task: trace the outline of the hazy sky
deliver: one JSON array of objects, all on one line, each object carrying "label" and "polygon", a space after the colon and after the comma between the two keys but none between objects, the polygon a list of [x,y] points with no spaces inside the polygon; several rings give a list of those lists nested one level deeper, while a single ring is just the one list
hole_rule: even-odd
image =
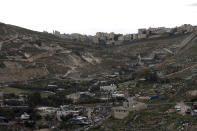
[{"label": "hazy sky", "polygon": [[169,27],[179,26],[183,24],[188,24],[197,25],[197,0],[0,0],[0,22],[11,24],[27,28],[34,30],[41,31],[45,30],[51,32],[55,30],[61,31],[61,33],[71,33],[94,34],[97,32],[105,32],[128,33],[132,33],[136,32],[138,28],[143,28],[164,26]]}]

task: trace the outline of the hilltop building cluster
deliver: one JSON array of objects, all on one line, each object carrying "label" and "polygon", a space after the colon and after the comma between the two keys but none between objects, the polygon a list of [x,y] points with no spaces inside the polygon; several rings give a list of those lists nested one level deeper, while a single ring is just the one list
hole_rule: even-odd
[{"label": "hilltop building cluster", "polygon": [[107,45],[118,45],[123,44],[126,42],[135,41],[145,39],[151,39],[156,38],[167,37],[173,35],[177,35],[189,33],[194,31],[197,30],[197,26],[193,26],[189,24],[185,24],[179,27],[171,28],[160,27],[156,28],[152,28],[144,29],[146,28],[140,29],[138,29],[138,33],[134,34],[125,34],[127,35],[120,34],[116,34],[112,32],[111,33],[97,32],[96,35],[93,36],[89,35],[84,35],[76,33],[70,34],[62,34],[58,31],[53,31],[53,34],[59,37],[72,40],[85,42],[88,43],[100,44]]}]

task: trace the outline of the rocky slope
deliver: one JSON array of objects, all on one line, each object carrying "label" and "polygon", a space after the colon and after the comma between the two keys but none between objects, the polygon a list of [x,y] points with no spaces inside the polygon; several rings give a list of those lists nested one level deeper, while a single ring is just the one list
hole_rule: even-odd
[{"label": "rocky slope", "polygon": [[[46,78],[52,77],[59,78],[69,78],[82,80],[93,79],[98,77],[101,75],[109,75],[115,72],[119,72],[123,67],[127,69],[135,70],[136,66],[139,61],[138,57],[140,53],[142,60],[143,66],[153,66],[157,64],[167,60],[172,57],[172,52],[175,53],[179,48],[180,43],[191,34],[185,34],[174,36],[149,40],[145,40],[133,42],[129,43],[125,45],[105,47],[97,45],[91,44],[87,45],[82,42],[65,39],[60,38],[48,33],[37,32],[14,26],[1,23],[0,26],[0,83],[17,81],[21,81],[41,78],[45,77]],[[195,39],[191,41],[195,42]],[[191,50],[195,50],[193,47]],[[189,50],[187,53],[191,53]]]},{"label": "rocky slope", "polygon": [[197,47],[197,32],[194,32],[187,37],[178,45],[177,46],[178,48],[175,55],[164,62],[158,65],[159,69],[165,72],[166,77],[171,78],[182,78],[188,80],[196,80],[197,76],[197,62],[196,64],[197,58],[196,59],[197,53],[197,51],[196,53]]}]

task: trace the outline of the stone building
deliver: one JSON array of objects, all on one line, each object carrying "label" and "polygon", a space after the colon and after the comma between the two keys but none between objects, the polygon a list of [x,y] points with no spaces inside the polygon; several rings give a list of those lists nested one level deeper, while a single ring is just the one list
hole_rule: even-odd
[{"label": "stone building", "polygon": [[126,41],[130,41],[133,40],[133,34],[126,34],[125,36],[124,34],[124,38]]},{"label": "stone building", "polygon": [[112,40],[116,39],[115,38],[115,36],[114,32],[111,32],[109,35],[109,39]]},{"label": "stone building", "polygon": [[118,41],[124,41],[125,39],[125,37],[123,35],[118,37]]},{"label": "stone building", "polygon": [[66,96],[67,99],[71,99],[73,102],[77,102],[80,98],[81,96],[79,92],[75,93],[73,93],[69,95]]},{"label": "stone building", "polygon": [[59,37],[67,39],[75,40],[84,42],[85,41],[88,43],[98,44],[105,45],[118,45],[123,44],[126,42],[131,41],[135,40],[133,41],[144,39],[150,39],[155,38],[166,37],[172,35],[177,35],[192,32],[196,30],[197,30],[197,26],[193,26],[188,24],[185,24],[179,27],[171,28],[160,27],[156,28],[152,28],[144,29],[146,28],[138,29],[138,34],[125,34],[127,35],[120,34],[116,34],[113,32],[109,33],[101,32],[97,32],[96,35],[92,36],[89,36],[76,33],[70,34],[62,34],[58,31],[53,31],[53,34]]},{"label": "stone building", "polygon": [[100,89],[101,91],[112,92],[113,92],[117,90],[117,86],[114,84],[112,84],[108,86],[101,86]]},{"label": "stone building", "polygon": [[138,38],[138,34],[133,34],[133,40],[139,39]]},{"label": "stone building", "polygon": [[118,37],[118,41],[131,41],[133,38],[133,34],[127,34],[125,35],[119,35]]},{"label": "stone building", "polygon": [[54,29],[53,34],[57,36],[61,36],[60,32],[55,30]]},{"label": "stone building", "polygon": [[147,38],[147,34],[138,34],[138,39],[143,39]]},{"label": "stone building", "polygon": [[146,34],[147,30],[144,28],[142,29],[138,29],[138,34]]},{"label": "stone building", "polygon": [[90,40],[92,40],[93,43],[98,44],[99,44],[99,38],[92,36],[91,35]]},{"label": "stone building", "polygon": [[145,29],[138,29],[138,39],[143,39],[147,38],[147,30]]},{"label": "stone building", "polygon": [[177,28],[177,32],[187,33],[192,32],[196,30],[197,30],[197,28],[194,28],[196,27],[189,24],[185,24]]},{"label": "stone building", "polygon": [[171,28],[159,27],[157,28],[149,28],[148,31],[150,31],[151,34],[157,34],[170,33],[171,32]]},{"label": "stone building", "polygon": [[123,102],[123,106],[115,107],[112,108],[112,112],[113,110],[112,115],[113,117],[119,119],[123,119],[128,116],[130,111],[137,111],[142,110],[147,108],[147,105],[144,103],[138,102],[133,100],[133,98],[128,98],[127,101]]}]

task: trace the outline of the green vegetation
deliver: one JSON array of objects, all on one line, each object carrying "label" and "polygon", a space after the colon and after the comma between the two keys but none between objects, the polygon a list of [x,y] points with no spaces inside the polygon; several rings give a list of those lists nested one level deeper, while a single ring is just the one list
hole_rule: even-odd
[{"label": "green vegetation", "polygon": [[126,118],[122,120],[120,120],[112,118],[109,119],[104,121],[103,124],[96,127],[91,130],[98,131],[110,131],[129,130],[150,130],[154,131],[163,130],[177,130],[178,128],[183,126],[183,123],[190,123],[190,125],[194,125],[197,124],[197,118],[190,115],[185,115],[185,116],[175,113],[167,113],[163,112],[164,108],[169,108],[168,106],[164,106],[160,107],[159,108],[158,106],[153,108],[157,108],[160,110],[152,110],[152,108],[150,108],[150,109],[137,112],[131,112],[129,116]]},{"label": "green vegetation", "polygon": [[22,93],[27,94],[33,92],[30,90],[21,89],[12,87],[3,87],[5,88],[1,88],[1,91],[8,94],[13,94],[13,93],[17,95],[18,94],[24,94]]},{"label": "green vegetation", "polygon": [[8,119],[8,120],[12,120],[17,118],[15,117],[20,117],[22,113],[23,114],[25,112],[31,115],[31,119],[36,120],[40,119],[40,117],[33,108],[19,108],[21,109],[17,108],[19,109],[15,108],[11,109],[7,108],[0,108],[0,116],[2,116]]},{"label": "green vegetation", "polygon": [[28,99],[28,104],[32,107],[39,106],[37,105],[48,106],[59,107],[61,105],[70,104],[73,102],[69,99],[67,99],[66,100],[65,95],[61,94],[52,95],[44,98],[42,98],[39,92],[35,92],[31,94],[30,95]]}]

